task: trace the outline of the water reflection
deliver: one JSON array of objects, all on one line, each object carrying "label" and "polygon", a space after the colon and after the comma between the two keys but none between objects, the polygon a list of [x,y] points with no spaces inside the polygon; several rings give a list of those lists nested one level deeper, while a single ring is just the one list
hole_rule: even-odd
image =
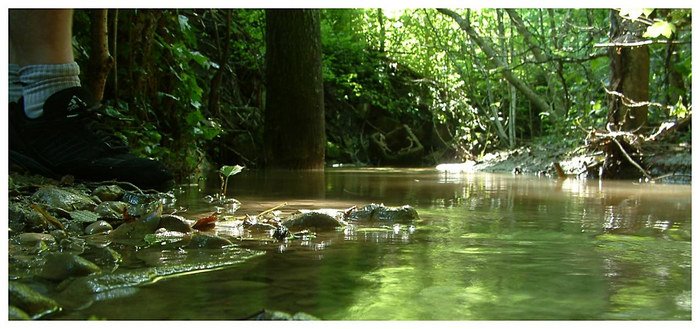
[{"label": "water reflection", "polygon": [[[239,243],[243,246],[268,252],[233,268],[158,282],[120,300],[95,304],[83,313],[117,319],[125,308],[149,308],[141,315],[131,314],[130,318],[235,319],[265,309],[308,313],[323,319],[420,320],[429,319],[465,320],[524,319],[691,319],[691,191],[689,186],[570,180],[558,181],[545,178],[482,174],[447,174],[433,170],[341,170],[318,172],[245,172],[229,179],[228,196],[242,201],[238,213],[258,213],[286,201],[285,213],[300,208],[346,208],[373,202],[394,206],[409,204],[416,207],[422,219],[412,225],[357,225],[338,232],[319,233],[314,239],[280,242]],[[181,203],[188,203],[192,212],[214,211],[200,199],[218,188],[215,180],[195,191],[178,195]],[[187,297],[186,307],[172,301]]]}]

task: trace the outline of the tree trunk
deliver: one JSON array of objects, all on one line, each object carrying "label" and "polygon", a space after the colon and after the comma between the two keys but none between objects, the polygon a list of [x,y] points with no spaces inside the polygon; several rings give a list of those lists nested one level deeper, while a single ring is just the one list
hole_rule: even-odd
[{"label": "tree trunk", "polygon": [[[611,76],[609,90],[613,92],[609,96],[609,104],[608,121],[616,130],[629,131],[635,131],[641,128],[646,124],[647,118],[648,106],[642,102],[649,102],[649,87],[650,61],[648,45],[632,47],[611,47],[609,51],[611,60],[610,64]],[[612,10],[610,15],[611,25],[610,37],[613,43],[626,43],[643,40],[641,36],[645,30],[645,26],[641,23],[621,18],[616,11]]]},{"label": "tree trunk", "polygon": [[230,54],[230,46],[232,37],[231,34],[232,14],[231,9],[223,9],[226,14],[226,19],[224,35],[222,44],[218,28],[216,24],[216,19],[214,19],[215,42],[216,42],[218,54],[219,55],[217,59],[219,66],[211,81],[208,107],[210,113],[220,115],[219,106],[223,77]]},{"label": "tree trunk", "polygon": [[[644,46],[621,46],[611,47],[609,51],[611,60],[610,64],[611,72],[609,91],[608,130],[635,132],[646,125],[649,95],[649,85],[650,61],[648,47]],[[615,142],[607,143],[604,148],[605,158],[602,175],[603,178],[633,178],[638,177],[639,173],[631,161],[639,162],[639,156],[636,151],[625,139],[615,137]],[[645,32],[645,26],[641,23],[621,18],[616,10],[611,10],[610,17],[610,34],[611,42],[617,44],[631,43],[644,39],[640,36]]]},{"label": "tree trunk", "polygon": [[438,8],[438,11],[450,17],[459,24],[460,28],[467,33],[470,37],[488,57],[491,62],[496,66],[502,69],[502,73],[505,79],[511,83],[516,88],[524,94],[532,103],[543,111],[552,114],[556,119],[557,113],[553,111],[547,101],[538,95],[521,80],[512,73],[506,63],[501,60],[501,56],[484,40],[482,39],[470,25],[468,21],[455,12],[447,9]]},{"label": "tree trunk", "polygon": [[264,130],[265,134],[265,156],[266,166],[270,168],[299,169],[322,169],[324,165],[325,151],[325,126],[321,54],[320,16],[319,10],[266,10],[266,36],[267,40],[266,67],[267,88]]},{"label": "tree trunk", "polygon": [[[554,105],[553,111],[557,112],[558,116],[563,116],[568,111],[568,107],[563,109],[561,99],[556,92],[556,88],[552,74],[553,70],[549,61],[549,55],[544,51],[540,47],[530,32],[526,27],[520,15],[513,9],[505,9],[518,32],[523,38],[525,42],[537,61],[539,62],[544,69],[544,75],[548,88],[551,100]],[[556,48],[557,40],[553,34],[553,43]]]},{"label": "tree trunk", "polygon": [[89,88],[94,99],[99,102],[103,97],[106,80],[114,61],[113,57],[110,55],[108,45],[108,28],[107,9],[91,9],[89,11],[91,26],[91,40],[90,57],[88,65],[88,75],[87,79]]}]

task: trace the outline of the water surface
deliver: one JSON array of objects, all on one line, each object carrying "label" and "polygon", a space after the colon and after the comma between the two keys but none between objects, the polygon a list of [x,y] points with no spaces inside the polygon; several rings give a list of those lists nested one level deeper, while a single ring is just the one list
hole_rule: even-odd
[{"label": "water surface", "polygon": [[[306,173],[245,171],[229,180],[228,195],[243,202],[237,214],[255,214],[287,201],[288,205],[282,210],[330,208],[342,209],[374,202],[390,206],[413,205],[422,218],[411,227],[384,228],[357,226],[347,230],[321,234],[309,241],[296,240],[284,243],[241,242],[241,245],[267,253],[230,268],[160,280],[119,298],[108,299],[62,316],[66,318],[147,319],[240,319],[264,309],[306,313],[327,320],[533,320],[547,319],[564,320],[691,319],[691,187],[683,185],[656,185],[621,182],[571,180],[559,181],[548,178],[486,174],[446,174],[435,170],[337,169]],[[212,178],[206,185],[180,193],[179,202],[194,212],[209,211],[201,196],[218,190],[218,179]]]}]

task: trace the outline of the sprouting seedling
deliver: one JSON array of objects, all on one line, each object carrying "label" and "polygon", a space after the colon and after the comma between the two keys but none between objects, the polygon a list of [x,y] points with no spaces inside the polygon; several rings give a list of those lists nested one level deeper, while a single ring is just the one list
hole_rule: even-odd
[{"label": "sprouting seedling", "polygon": [[219,176],[221,180],[220,197],[224,197],[226,193],[228,182],[229,177],[239,173],[245,168],[239,165],[231,166],[224,165],[220,168],[219,172]]}]

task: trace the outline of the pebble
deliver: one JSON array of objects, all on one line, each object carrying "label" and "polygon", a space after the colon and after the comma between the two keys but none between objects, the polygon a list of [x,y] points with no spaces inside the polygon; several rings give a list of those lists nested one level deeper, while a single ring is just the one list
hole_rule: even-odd
[{"label": "pebble", "polygon": [[117,218],[122,218],[124,210],[128,207],[127,203],[120,201],[104,201],[97,206],[94,210],[98,215],[102,217]]},{"label": "pebble", "polygon": [[89,235],[107,232],[112,230],[113,228],[109,223],[103,220],[99,220],[89,225],[85,228],[85,234]]},{"label": "pebble", "polygon": [[163,228],[167,231],[173,231],[177,232],[186,233],[193,232],[193,230],[183,217],[178,216],[174,215],[165,215],[161,217],[158,228]]},{"label": "pebble", "polygon": [[117,185],[104,185],[98,187],[93,191],[93,195],[97,196],[103,201],[113,201],[120,200],[124,196],[125,192],[122,188]]},{"label": "pebble", "polygon": [[44,242],[48,245],[56,244],[56,239],[51,234],[37,233],[23,233],[18,235],[18,241],[21,245],[25,246],[29,246],[34,245],[38,243]]},{"label": "pebble", "polygon": [[308,229],[318,231],[331,231],[344,225],[339,220],[327,214],[319,212],[312,212],[314,211],[304,213],[294,216],[284,223],[284,226],[291,230],[295,231]]},{"label": "pebble", "polygon": [[215,249],[221,248],[223,247],[233,245],[231,241],[219,236],[211,234],[198,234],[193,236],[188,246],[192,248]]},{"label": "pebble", "polygon": [[23,312],[29,318],[39,318],[45,315],[53,313],[61,310],[61,306],[56,301],[41,294],[32,289],[27,285],[12,280],[8,282],[9,298],[9,304],[22,311],[22,313],[18,312],[14,313],[21,318]]},{"label": "pebble", "polygon": [[95,264],[80,256],[67,253],[51,253],[46,256],[46,261],[39,276],[48,280],[61,281],[70,277],[83,276],[90,275],[88,274],[99,272],[100,268]]}]

